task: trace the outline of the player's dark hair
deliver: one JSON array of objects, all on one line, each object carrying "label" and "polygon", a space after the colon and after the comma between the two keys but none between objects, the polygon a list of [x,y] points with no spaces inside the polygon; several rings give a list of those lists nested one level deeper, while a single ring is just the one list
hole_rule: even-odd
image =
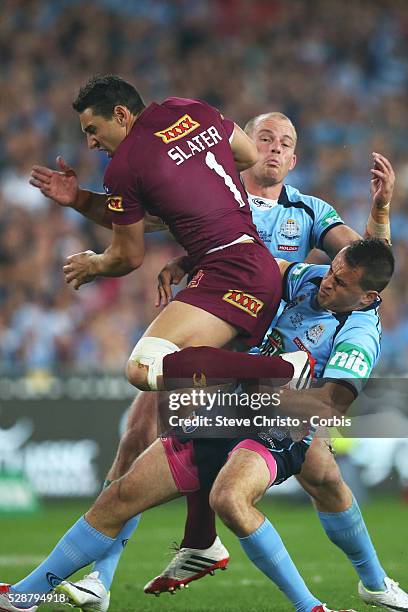
[{"label": "player's dark hair", "polygon": [[353,268],[363,268],[363,274],[360,283],[361,288],[366,291],[373,290],[380,292],[388,285],[394,271],[395,260],[390,247],[382,241],[376,238],[371,238],[367,239],[363,239],[352,242],[345,250],[345,260],[348,265]]},{"label": "player's dark hair", "polygon": [[109,74],[91,77],[88,81],[80,90],[78,95],[71,106],[80,114],[86,109],[90,107],[95,115],[99,115],[107,119],[112,118],[114,108],[118,105],[126,106],[134,115],[140,112],[145,108],[144,102],[135,88],[119,76]]}]

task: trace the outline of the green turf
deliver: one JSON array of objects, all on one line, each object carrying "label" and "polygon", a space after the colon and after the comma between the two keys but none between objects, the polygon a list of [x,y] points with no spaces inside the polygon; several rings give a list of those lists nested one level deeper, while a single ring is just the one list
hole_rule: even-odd
[{"label": "green turf", "polygon": [[[144,583],[159,572],[169,560],[168,547],[171,541],[180,537],[184,514],[184,501],[177,501],[150,511],[143,516],[139,529],[125,551],[113,585],[110,612],[172,611],[263,612],[285,612],[293,609],[274,586],[247,560],[234,537],[220,525],[219,532],[231,555],[230,567],[224,572],[217,571],[214,577],[209,576],[192,584],[188,590],[175,595],[163,594],[158,598],[144,595],[142,591]],[[356,596],[357,579],[349,562],[327,539],[310,506],[267,500],[262,505],[263,510],[277,528],[310,588],[318,596],[329,604],[370,611]],[[29,517],[0,517],[1,544],[0,551],[0,581],[14,582],[33,569],[36,559],[46,555],[59,538],[86,507],[77,504],[47,505],[41,514]],[[365,517],[384,567],[394,579],[407,583],[406,572],[408,565],[406,531],[408,508],[398,501],[388,498],[377,500],[364,509]],[[67,608],[46,605],[43,610],[67,610]]]}]

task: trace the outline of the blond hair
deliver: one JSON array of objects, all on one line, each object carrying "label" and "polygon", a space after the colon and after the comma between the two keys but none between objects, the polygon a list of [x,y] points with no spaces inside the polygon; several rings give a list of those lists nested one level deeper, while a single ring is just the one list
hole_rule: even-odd
[{"label": "blond hair", "polygon": [[252,137],[254,131],[257,125],[262,122],[269,119],[275,119],[287,121],[290,125],[293,130],[295,137],[295,144],[297,141],[297,133],[294,125],[290,119],[284,114],[280,112],[273,112],[262,114],[254,117],[247,122],[244,128],[245,133],[249,136]]}]

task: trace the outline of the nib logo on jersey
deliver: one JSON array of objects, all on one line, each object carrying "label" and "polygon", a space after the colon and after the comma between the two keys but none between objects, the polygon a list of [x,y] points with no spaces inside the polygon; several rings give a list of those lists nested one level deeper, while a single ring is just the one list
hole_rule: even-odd
[{"label": "nib logo on jersey", "polygon": [[265,304],[260,300],[248,293],[246,293],[240,290],[229,290],[223,297],[222,299],[227,302],[241,309],[246,312],[253,317],[257,317],[258,314]]},{"label": "nib logo on jersey", "polygon": [[190,115],[186,114],[170,126],[161,131],[155,132],[155,135],[161,138],[165,144],[169,143],[185,136],[200,126],[198,122],[192,119]]},{"label": "nib logo on jersey", "polygon": [[342,219],[341,218],[335,210],[333,209],[332,211],[326,214],[323,218],[320,224],[324,227],[328,227],[333,224],[336,223],[342,223]]},{"label": "nib logo on jersey", "polygon": [[362,378],[369,376],[372,366],[372,362],[369,356],[365,350],[358,346],[350,343],[343,342],[336,346],[335,353],[328,363],[328,367],[340,370],[352,376]]}]

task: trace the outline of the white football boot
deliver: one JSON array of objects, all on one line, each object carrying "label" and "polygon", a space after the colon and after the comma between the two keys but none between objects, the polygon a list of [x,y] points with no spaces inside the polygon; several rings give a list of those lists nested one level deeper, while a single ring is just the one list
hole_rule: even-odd
[{"label": "white football boot", "polygon": [[76,582],[64,581],[54,589],[56,592],[65,594],[68,599],[68,603],[75,607],[79,608],[85,612],[107,612],[110,600],[110,594],[99,579],[99,572],[95,571]]},{"label": "white football boot", "polygon": [[187,587],[190,582],[201,578],[208,574],[214,575],[214,571],[217,569],[225,570],[229,561],[229,554],[227,549],[223,545],[218,535],[213,543],[208,549],[179,548],[173,559],[161,574],[153,579],[145,585],[144,592],[148,594],[153,594],[157,596],[162,592],[169,592],[173,594],[178,589]]},{"label": "white football boot", "polygon": [[408,611],[408,595],[399,585],[399,583],[394,581],[388,577],[384,577],[384,582],[386,587],[386,591],[371,591],[365,588],[361,581],[358,583],[358,594],[365,603],[372,606],[382,608],[393,612],[397,611],[401,612]]},{"label": "white football boot", "polygon": [[279,356],[284,360],[292,364],[294,368],[294,373],[292,379],[288,384],[288,388],[296,390],[307,389],[310,385],[312,381],[314,373],[314,369],[316,361],[311,354],[305,351],[294,351],[296,352],[282,353]]},{"label": "white football boot", "polygon": [[17,607],[13,602],[13,593],[10,593],[10,585],[8,584],[0,583],[0,612],[20,612],[24,609],[24,612],[35,612],[39,607],[36,605],[29,608],[25,608]]}]

